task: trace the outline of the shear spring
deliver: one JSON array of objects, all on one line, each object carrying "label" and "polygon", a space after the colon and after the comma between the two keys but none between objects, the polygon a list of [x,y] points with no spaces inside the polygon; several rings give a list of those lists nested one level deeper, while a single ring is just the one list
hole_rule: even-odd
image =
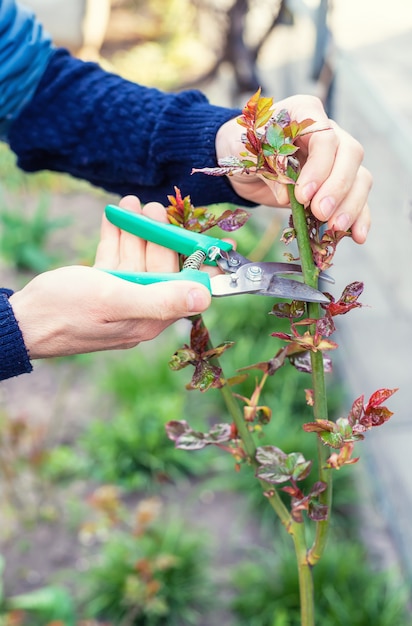
[{"label": "shear spring", "polygon": [[188,257],[185,261],[183,265],[183,269],[192,269],[199,270],[200,267],[203,262],[206,258],[206,254],[202,251],[200,250],[196,250],[195,252]]}]

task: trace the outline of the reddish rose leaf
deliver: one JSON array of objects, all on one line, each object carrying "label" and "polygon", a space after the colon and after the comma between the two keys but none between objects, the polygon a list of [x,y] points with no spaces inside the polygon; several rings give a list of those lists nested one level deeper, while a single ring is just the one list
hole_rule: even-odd
[{"label": "reddish rose leaf", "polygon": [[390,389],[383,388],[378,390],[372,394],[369,400],[366,409],[366,413],[370,408],[374,408],[380,405],[390,397],[396,392],[398,391],[398,388]]}]

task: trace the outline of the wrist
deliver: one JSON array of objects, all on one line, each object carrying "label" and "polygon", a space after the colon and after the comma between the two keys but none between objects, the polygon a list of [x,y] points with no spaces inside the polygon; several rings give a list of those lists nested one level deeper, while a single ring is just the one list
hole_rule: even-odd
[{"label": "wrist", "polygon": [[20,327],[13,311],[9,298],[13,297],[11,290],[0,290],[0,380],[4,380],[24,373],[28,373],[32,371],[32,367],[29,356]]}]

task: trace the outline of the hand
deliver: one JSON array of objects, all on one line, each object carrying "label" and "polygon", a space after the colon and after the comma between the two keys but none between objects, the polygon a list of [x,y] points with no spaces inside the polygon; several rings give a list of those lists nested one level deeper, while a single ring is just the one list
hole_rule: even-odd
[{"label": "hand", "polygon": [[[174,252],[140,239],[116,228],[103,217],[101,235],[94,268],[78,266],[65,267],[41,274],[36,277],[21,290],[11,296],[10,303],[20,327],[31,359],[43,358],[122,348],[130,348],[155,337],[176,320],[205,310],[210,305],[210,293],[205,287],[197,283],[182,281],[167,282],[144,286],[133,284],[104,272],[96,268],[130,271],[178,272],[178,258]],[[138,198],[128,196],[119,203],[123,208],[144,214],[160,221],[166,221],[166,213],[161,204],[148,203],[142,212]]]},{"label": "hand", "polygon": [[[371,173],[361,165],[363,158],[363,148],[354,138],[343,130],[334,122],[328,119],[320,100],[316,97],[296,95],[285,99],[276,103],[276,110],[287,109],[292,119],[299,121],[308,118],[315,120],[317,129],[330,129],[303,135],[296,143],[300,148],[297,155],[301,162],[302,167],[295,193],[297,200],[305,205],[311,204],[311,209],[316,218],[328,223],[328,227],[338,230],[346,230],[351,227],[353,239],[358,243],[362,243],[366,240],[370,225],[370,216],[367,200],[372,183]],[[228,178],[237,194],[254,202],[271,206],[288,206],[289,200],[286,186],[266,179],[258,175],[248,176],[237,174]],[[245,148],[241,142],[242,128],[235,119],[223,124],[216,136],[216,149],[218,159],[232,155],[237,155]]]}]

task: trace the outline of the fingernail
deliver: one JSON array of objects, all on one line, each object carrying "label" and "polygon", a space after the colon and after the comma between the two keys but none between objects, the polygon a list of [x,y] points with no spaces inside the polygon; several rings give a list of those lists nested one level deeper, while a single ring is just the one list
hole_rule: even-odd
[{"label": "fingernail", "polygon": [[329,196],[324,198],[320,201],[319,207],[325,220],[329,219],[329,218],[332,214],[334,211],[336,206],[336,202],[334,198]]},{"label": "fingernail", "polygon": [[310,201],[313,197],[316,191],[317,187],[316,183],[312,182],[311,182],[307,184],[302,188],[302,198],[305,203],[310,202]]},{"label": "fingernail", "polygon": [[336,230],[345,231],[349,228],[350,222],[350,218],[346,213],[342,213],[344,214],[341,214],[336,218],[334,226]]},{"label": "fingernail", "polygon": [[366,240],[368,236],[369,231],[369,227],[364,225],[364,226],[361,227],[361,234],[363,241],[367,241]]},{"label": "fingernail", "polygon": [[208,307],[210,303],[210,299],[204,291],[200,289],[193,289],[188,292],[187,300],[188,310],[191,313],[198,313],[204,311]]}]

